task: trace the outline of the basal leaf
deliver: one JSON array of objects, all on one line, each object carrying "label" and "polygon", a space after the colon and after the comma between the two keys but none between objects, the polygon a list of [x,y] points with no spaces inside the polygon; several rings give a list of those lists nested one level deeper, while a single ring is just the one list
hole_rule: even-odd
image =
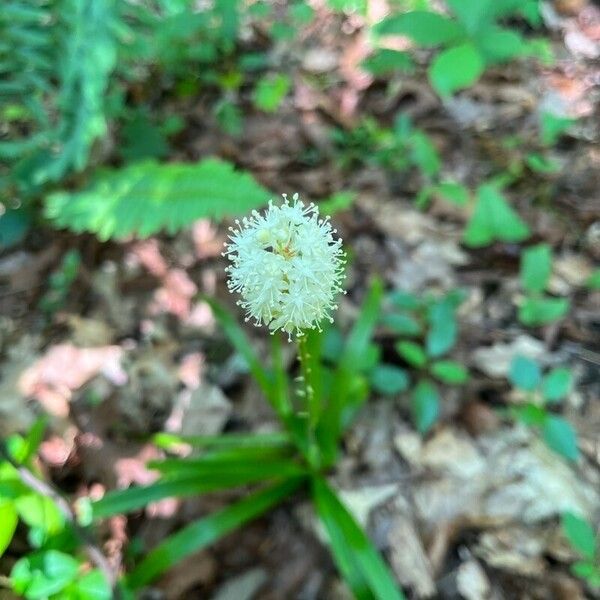
[{"label": "basal leaf", "polygon": [[381,557],[366,535],[324,479],[316,476],[313,480],[313,496],[317,512],[326,529],[334,559],[340,571],[357,600],[404,600],[404,596]]},{"label": "basal leaf", "polygon": [[247,522],[257,517],[292,494],[302,483],[304,479],[293,479],[276,484],[254,493],[239,501],[193,523],[165,539],[156,547],[149,552],[127,577],[127,584],[134,589],[138,589],[149,583],[183,559],[208,546]]}]

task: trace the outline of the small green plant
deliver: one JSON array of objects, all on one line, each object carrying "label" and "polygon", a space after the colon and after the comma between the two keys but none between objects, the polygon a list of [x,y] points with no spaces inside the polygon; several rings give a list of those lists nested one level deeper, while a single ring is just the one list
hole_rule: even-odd
[{"label": "small green plant", "polygon": [[276,111],[282,102],[289,90],[291,83],[290,79],[286,75],[280,74],[268,75],[260,79],[255,87],[253,99],[255,107],[263,111],[271,113]]},{"label": "small green plant", "polygon": [[521,285],[527,294],[522,301],[518,311],[518,318],[524,325],[535,326],[547,324],[561,318],[569,311],[570,303],[568,299],[550,297],[545,292],[548,285],[552,270],[552,255],[550,246],[546,244],[539,244],[526,249],[522,254],[520,274]]},{"label": "small green plant", "polygon": [[509,204],[507,200],[501,192],[498,185],[494,183],[486,183],[479,187],[471,217],[467,224],[463,237],[464,243],[471,247],[482,247],[498,241],[507,242],[518,242],[527,239],[531,232],[526,224]]},{"label": "small green plant", "polygon": [[575,551],[583,558],[571,565],[571,570],[573,574],[586,581],[590,588],[600,588],[600,562],[599,545],[596,530],[590,522],[583,518],[571,512],[567,512],[562,515],[561,522],[563,533]]},{"label": "small green plant", "polygon": [[[149,464],[162,475],[155,484],[108,493],[90,506],[93,520],[131,511],[163,498],[181,497],[252,485],[257,489],[231,505],[190,524],[158,544],[125,576],[126,586],[137,592],[179,561],[205,547],[304,488],[310,492],[317,513],[326,531],[335,562],[357,599],[400,600],[404,597],[376,549],[325,478],[338,460],[341,438],[369,394],[364,364],[379,313],[383,285],[377,280],[371,285],[357,320],[342,343],[334,365],[325,360],[325,336],[315,325],[327,321],[343,276],[342,242],[333,240],[330,223],[318,219],[317,207],[300,204],[295,195],[293,204],[270,205],[265,216],[254,214],[234,228],[226,253],[231,261],[228,271],[230,291],[241,294],[240,304],[250,319],[271,329],[271,360],[269,366],[255,351],[247,335],[230,314],[214,301],[209,301],[221,328],[243,360],[282,425],[282,431],[271,434],[234,434],[188,437],[160,434],[154,440],[168,452],[176,444],[187,443],[196,449],[193,455],[185,458],[175,455]],[[292,382],[283,365],[281,333],[297,337],[300,376]]]},{"label": "small green plant", "polygon": [[417,168],[422,175],[424,180],[428,183],[438,174],[441,166],[441,160],[434,144],[429,136],[422,130],[414,126],[406,115],[399,115],[395,120],[392,128],[381,127],[374,118],[366,118],[354,129],[348,132],[338,129],[333,131],[333,138],[339,149],[341,164],[343,168],[350,168],[367,160],[391,172],[402,172],[412,168]]},{"label": "small green plant", "polygon": [[83,555],[83,546],[91,547],[91,537],[77,522],[67,503],[45,482],[35,464],[34,458],[43,437],[46,422],[40,419],[30,430],[27,436],[13,435],[6,439],[0,450],[0,556],[8,549],[20,521],[27,529],[27,538],[31,551],[19,558],[11,570],[9,581],[13,591],[25,599],[38,600],[46,599],[59,600],[70,598],[81,600],[110,600],[113,595],[103,559],[99,559],[100,568],[86,560]]},{"label": "small green plant", "polygon": [[476,82],[488,66],[506,62],[516,57],[539,53],[539,44],[529,44],[519,32],[500,25],[501,20],[516,14],[523,16],[531,22],[538,22],[538,0],[445,0],[452,13],[451,17],[427,10],[419,10],[393,15],[382,21],[375,30],[379,35],[396,34],[408,36],[419,46],[436,48],[443,47],[433,60],[428,70],[429,80],[436,91],[442,96],[447,96]]},{"label": "small green plant", "polygon": [[389,307],[382,319],[382,323],[387,329],[400,338],[394,345],[395,350],[411,371],[410,376],[405,368],[390,364],[377,364],[370,373],[370,382],[376,391],[386,394],[396,394],[411,388],[411,374],[415,381],[411,391],[411,409],[415,425],[420,432],[425,434],[438,419],[440,406],[440,395],[435,381],[450,385],[462,385],[469,379],[468,370],[460,363],[445,357],[456,343],[458,328],[456,317],[456,311],[463,298],[461,291],[452,292],[440,298],[432,296],[420,298],[412,294],[396,291],[389,298]]},{"label": "small green plant", "polygon": [[46,293],[40,300],[40,309],[50,317],[61,308],[63,307],[67,299],[71,288],[79,272],[81,261],[81,256],[77,250],[70,250],[64,256],[58,269],[50,275],[48,282],[48,289]]},{"label": "small green plant", "polygon": [[525,402],[510,410],[513,417],[524,424],[534,427],[540,431],[545,442],[553,450],[568,460],[575,461],[579,455],[576,432],[570,423],[562,417],[553,413],[552,409],[566,397],[572,386],[572,374],[570,370],[565,368],[555,368],[542,376],[542,372],[537,362],[527,357],[518,355],[513,360],[510,366],[509,377],[510,382],[525,395]]}]

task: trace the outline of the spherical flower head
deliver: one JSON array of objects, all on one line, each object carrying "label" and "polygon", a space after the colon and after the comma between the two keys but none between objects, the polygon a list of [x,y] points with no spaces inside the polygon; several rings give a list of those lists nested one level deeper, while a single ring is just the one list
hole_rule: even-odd
[{"label": "spherical flower head", "polygon": [[250,217],[236,222],[237,228],[230,228],[231,235],[224,254],[232,262],[226,269],[229,276],[228,285],[230,292],[240,293],[242,299],[237,302],[247,311],[246,320],[253,319],[257,325],[265,324],[273,333],[279,330],[300,335],[307,329],[319,328],[319,323],[325,318],[333,322],[330,312],[338,308],[333,299],[342,289],[340,284],[344,277],[344,253],[341,247],[341,239],[333,239],[337,231],[332,228],[328,217],[320,219],[318,209],[314,204],[305,205],[295,193],[291,203],[284,194],[284,202],[277,206],[271,201],[264,215],[254,210]]}]

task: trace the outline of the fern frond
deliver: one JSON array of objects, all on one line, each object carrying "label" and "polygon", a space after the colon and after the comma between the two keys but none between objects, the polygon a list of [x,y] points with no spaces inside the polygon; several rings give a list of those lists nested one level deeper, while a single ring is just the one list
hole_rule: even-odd
[{"label": "fern frond", "polygon": [[76,232],[94,232],[100,239],[121,238],[134,234],[144,238],[162,229],[173,233],[200,218],[220,219],[228,215],[243,214],[266,203],[270,193],[257,183],[250,174],[234,170],[232,164],[216,159],[207,159],[196,164],[142,162],[121,169],[100,171],[93,183],[85,190],[73,193],[63,192],[50,195],[46,201],[46,216],[58,226],[68,228]]},{"label": "fern frond", "polygon": [[0,145],[0,158],[15,163],[15,171],[24,182],[37,184],[59,179],[72,169],[79,170],[86,165],[92,143],[105,132],[104,109],[103,104],[108,82],[116,60],[116,0],[8,0],[0,11],[0,114],[5,117],[6,113],[16,109],[17,115]]}]

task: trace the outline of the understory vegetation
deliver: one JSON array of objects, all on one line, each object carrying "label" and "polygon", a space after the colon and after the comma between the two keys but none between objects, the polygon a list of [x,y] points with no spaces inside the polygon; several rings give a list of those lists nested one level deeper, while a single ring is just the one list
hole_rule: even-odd
[{"label": "understory vegetation", "polygon": [[[600,598],[599,493],[600,303],[599,99],[600,10],[594,2],[525,0],[249,0],[5,0],[0,18],[0,597],[37,599],[182,598],[236,599],[569,598]],[[282,195],[308,206],[288,231],[265,229],[230,255],[241,233],[282,203]],[[269,268],[232,278],[244,250],[269,253]],[[286,321],[281,312],[281,287],[306,303]],[[277,266],[297,258],[305,259],[302,288]],[[291,243],[304,226],[321,245]],[[279,305],[267,293],[278,279]],[[315,268],[317,253],[331,268]]]}]

